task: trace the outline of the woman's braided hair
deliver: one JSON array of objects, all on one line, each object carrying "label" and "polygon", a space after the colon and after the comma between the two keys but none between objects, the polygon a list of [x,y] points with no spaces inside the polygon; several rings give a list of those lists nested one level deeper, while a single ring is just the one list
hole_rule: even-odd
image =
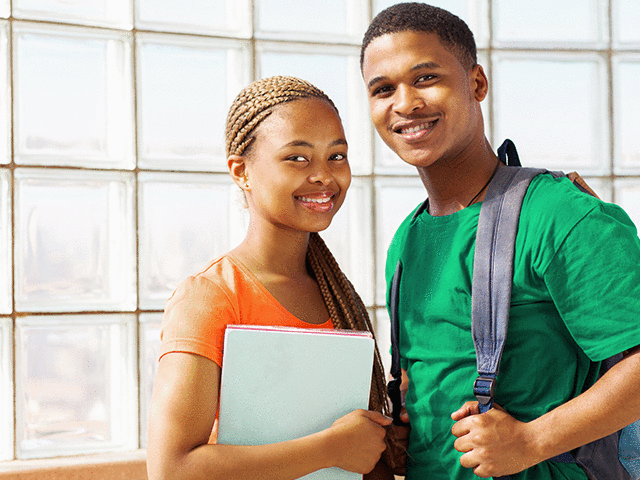
[{"label": "woman's braided hair", "polygon": [[308,82],[294,77],[282,76],[275,76],[253,82],[242,90],[238,95],[231,106],[227,117],[225,133],[226,145],[226,155],[243,155],[255,137],[253,133],[258,125],[268,116],[272,113],[275,106],[301,98],[319,98],[327,102],[338,113],[337,109],[329,97],[322,91]]},{"label": "woman's braided hair", "polygon": [[[227,155],[243,155],[255,137],[255,129],[273,110],[276,106],[302,98],[319,98],[325,101],[337,111],[336,107],[326,94],[308,82],[294,77],[276,76],[254,82],[241,91],[233,103],[228,114],[225,133]],[[311,233],[307,254],[307,262],[318,284],[327,308],[335,328],[370,332],[376,337],[365,306],[324,242],[317,233]],[[389,410],[387,400],[385,374],[380,354],[376,346],[369,408],[389,415]]]},{"label": "woman's braided hair", "polygon": [[[314,232],[310,236],[307,259],[321,291],[323,298],[335,327],[341,329],[357,330],[370,332],[375,336],[366,308],[353,286],[341,270],[336,260],[320,236]],[[384,369],[377,345],[374,351],[374,363],[369,408],[389,415]]]}]

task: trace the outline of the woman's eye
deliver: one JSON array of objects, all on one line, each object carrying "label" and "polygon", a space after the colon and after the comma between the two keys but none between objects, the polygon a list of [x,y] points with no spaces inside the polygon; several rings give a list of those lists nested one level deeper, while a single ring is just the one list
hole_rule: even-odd
[{"label": "woman's eye", "polygon": [[288,160],[296,162],[302,162],[307,161],[306,157],[305,157],[301,155],[294,155],[287,157],[287,161]]},{"label": "woman's eye", "polygon": [[330,160],[337,161],[343,161],[347,160],[347,158],[346,154],[338,153],[340,154],[335,154],[330,157]]}]

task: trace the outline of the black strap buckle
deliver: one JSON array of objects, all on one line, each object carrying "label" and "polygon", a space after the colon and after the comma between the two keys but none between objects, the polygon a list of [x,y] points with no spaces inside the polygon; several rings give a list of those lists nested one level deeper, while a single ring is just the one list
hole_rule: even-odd
[{"label": "black strap buckle", "polygon": [[496,378],[488,376],[480,376],[475,380],[473,390],[476,397],[480,405],[490,408],[492,407],[495,392],[495,388]]}]

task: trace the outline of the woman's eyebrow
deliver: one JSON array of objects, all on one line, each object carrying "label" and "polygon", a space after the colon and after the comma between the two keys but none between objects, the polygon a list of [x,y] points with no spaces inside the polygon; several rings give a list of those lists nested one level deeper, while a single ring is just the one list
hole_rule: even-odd
[{"label": "woman's eyebrow", "polygon": [[[302,146],[305,147],[313,148],[314,145],[304,140],[294,140],[282,146],[281,148],[296,147]],[[347,145],[347,141],[343,138],[339,138],[331,142],[330,146],[343,145]]]}]

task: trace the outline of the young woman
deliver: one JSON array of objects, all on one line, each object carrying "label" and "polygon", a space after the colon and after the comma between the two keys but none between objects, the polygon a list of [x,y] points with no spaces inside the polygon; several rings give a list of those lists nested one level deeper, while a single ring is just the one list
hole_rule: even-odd
[{"label": "young woman", "polygon": [[380,356],[376,349],[369,410],[358,410],[336,420],[329,429],[295,440],[263,446],[218,445],[212,432],[218,404],[224,330],[227,324],[243,324],[373,330],[363,303],[316,232],[326,229],[342,204],[351,179],[345,136],[338,112],[329,97],[305,81],[289,77],[273,77],[251,84],[238,95],[230,110],[225,131],[229,173],[244,193],[251,218],[246,238],[239,246],[213,261],[204,271],[184,281],[167,302],[163,321],[161,357],[153,393],[148,434],[148,470],[150,480],[213,479],[296,479],[322,468],[334,467],[365,474],[375,469],[375,478],[394,478],[379,460],[385,448],[385,427],[391,423],[387,413],[385,382]]}]

